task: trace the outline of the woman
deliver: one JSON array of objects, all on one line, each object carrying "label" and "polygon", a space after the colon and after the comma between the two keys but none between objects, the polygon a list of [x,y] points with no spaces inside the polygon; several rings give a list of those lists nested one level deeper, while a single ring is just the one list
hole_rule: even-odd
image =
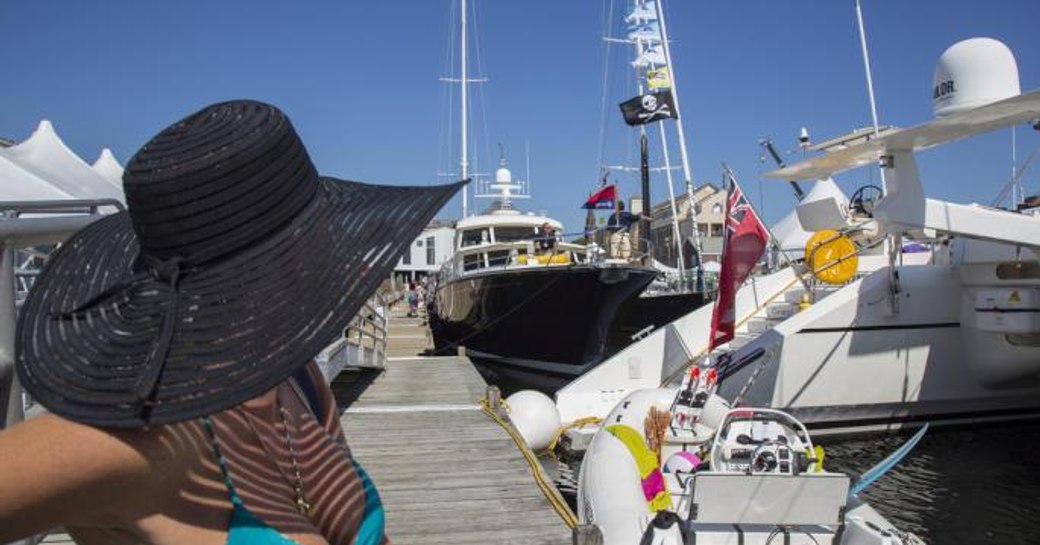
[{"label": "woman", "polygon": [[20,312],[17,337],[17,373],[26,390],[50,412],[0,432],[0,544],[62,525],[81,544],[377,544],[384,541],[381,503],[372,484],[347,451],[333,398],[312,358],[339,335],[421,229],[460,186],[426,188],[375,186],[319,177],[287,117],[271,105],[236,100],[207,107],[160,132],[129,161],[123,180],[130,212],[106,216],[76,234],[54,254]]}]

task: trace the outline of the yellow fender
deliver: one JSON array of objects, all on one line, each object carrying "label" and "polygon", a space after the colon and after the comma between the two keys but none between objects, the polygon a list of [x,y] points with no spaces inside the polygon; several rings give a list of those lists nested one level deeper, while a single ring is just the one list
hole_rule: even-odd
[{"label": "yellow fender", "polygon": [[657,455],[648,448],[641,434],[631,427],[623,424],[616,424],[606,427],[607,431],[619,439],[628,449],[636,463],[640,474],[642,487],[650,512],[662,511],[672,507],[672,499],[665,485],[663,476],[658,465]]},{"label": "yellow fender", "polygon": [[805,250],[805,262],[816,278],[824,282],[832,284],[841,284],[851,279],[858,269],[858,259],[856,247],[849,238],[833,230],[821,230],[813,235],[807,242]]}]

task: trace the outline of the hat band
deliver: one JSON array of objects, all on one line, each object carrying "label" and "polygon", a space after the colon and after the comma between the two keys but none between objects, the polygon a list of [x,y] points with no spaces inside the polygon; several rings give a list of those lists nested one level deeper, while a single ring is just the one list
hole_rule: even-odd
[{"label": "hat band", "polygon": [[133,388],[139,416],[146,425],[148,422],[159,380],[162,374],[171,345],[177,319],[179,295],[179,281],[183,271],[183,258],[176,256],[166,260],[162,260],[142,253],[140,257],[148,269],[110,287],[71,310],[52,313],[54,317],[67,320],[81,317],[98,312],[102,308],[100,304],[122,293],[124,301],[129,299],[128,291],[145,283],[160,282],[169,286],[165,311],[162,316],[159,335],[153,343],[143,366],[143,372],[138,378]]}]

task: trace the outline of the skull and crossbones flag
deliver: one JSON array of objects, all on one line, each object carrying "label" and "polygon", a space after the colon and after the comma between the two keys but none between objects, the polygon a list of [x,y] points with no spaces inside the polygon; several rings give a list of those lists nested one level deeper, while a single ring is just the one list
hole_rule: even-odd
[{"label": "skull and crossbones flag", "polygon": [[625,123],[632,126],[642,125],[666,119],[678,119],[671,91],[661,91],[654,93],[649,93],[635,97],[620,104]]}]

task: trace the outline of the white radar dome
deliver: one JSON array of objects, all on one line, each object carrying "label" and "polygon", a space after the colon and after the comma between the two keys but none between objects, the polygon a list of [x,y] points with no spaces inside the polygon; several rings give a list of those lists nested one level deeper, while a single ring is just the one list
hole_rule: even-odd
[{"label": "white radar dome", "polygon": [[934,114],[938,116],[948,115],[1012,97],[1020,94],[1020,83],[1016,61],[1010,49],[1000,41],[990,38],[971,38],[952,45],[941,56],[934,72],[933,102]]},{"label": "white radar dome", "polygon": [[495,177],[496,183],[512,183],[512,178],[511,172],[508,168],[502,167],[496,170]]},{"label": "white radar dome", "polygon": [[523,390],[513,394],[506,399],[509,409],[509,416],[514,426],[531,449],[535,451],[543,450],[548,447],[559,431],[561,424],[560,416],[554,402],[543,393],[531,390]]}]

